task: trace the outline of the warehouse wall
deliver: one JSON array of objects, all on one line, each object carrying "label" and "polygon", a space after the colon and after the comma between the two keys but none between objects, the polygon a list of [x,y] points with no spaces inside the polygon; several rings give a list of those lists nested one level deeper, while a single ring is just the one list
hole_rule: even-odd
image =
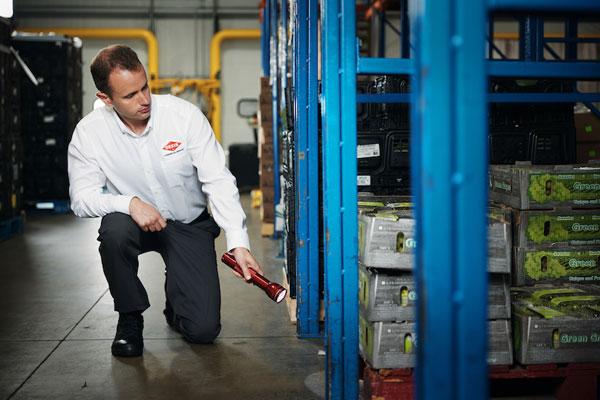
[{"label": "warehouse wall", "polygon": [[[213,21],[209,18],[194,18],[192,14],[189,18],[182,17],[172,18],[156,18],[154,23],[155,31],[159,44],[159,73],[161,77],[183,76],[188,77],[208,77],[210,61],[210,42],[213,31]],[[259,41],[226,41],[223,46],[222,59],[222,99],[223,103],[222,124],[223,146],[226,150],[231,143],[250,142],[254,140],[251,129],[243,119],[236,115],[236,102],[242,98],[258,98],[261,55]],[[76,18],[72,16],[60,17],[47,17],[30,16],[16,20],[19,28],[67,27],[138,28],[149,29],[149,18]],[[89,63],[98,50],[118,40],[99,40],[85,39],[83,43],[83,110],[86,115],[92,108],[96,90],[89,72]],[[220,19],[220,29],[260,29],[258,17],[239,19]],[[119,40],[135,49],[143,63],[147,63],[147,52],[144,41],[139,40]],[[256,7],[256,3],[240,0],[220,0],[218,5],[228,8],[239,6]],[[196,93],[189,91],[181,96],[200,105],[200,98]],[[21,5],[55,4],[58,2],[31,1],[20,1]],[[149,1],[125,1],[129,5],[141,5],[147,7]],[[189,3],[212,5],[203,1],[178,1],[179,6]],[[125,2],[101,1],[102,7]],[[167,4],[163,1],[156,1],[157,6]],[[60,1],[62,6],[68,5],[69,1]]]}]

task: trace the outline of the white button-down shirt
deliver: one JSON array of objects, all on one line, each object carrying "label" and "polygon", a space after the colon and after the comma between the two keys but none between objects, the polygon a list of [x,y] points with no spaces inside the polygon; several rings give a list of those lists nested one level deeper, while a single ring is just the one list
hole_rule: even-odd
[{"label": "white button-down shirt", "polygon": [[212,215],[219,226],[225,231],[228,250],[238,247],[249,248],[245,214],[241,206],[235,179],[226,167],[223,149],[216,140],[208,121],[198,108],[185,100],[169,95],[152,95],[151,116],[143,133],[137,136],[122,121],[111,107],[100,107],[83,118],[76,127],[68,151],[68,166],[70,185],[71,208],[78,217],[97,217],[116,212],[129,214],[129,204],[134,195],[154,206],[165,219],[189,223],[199,216],[210,202]]}]

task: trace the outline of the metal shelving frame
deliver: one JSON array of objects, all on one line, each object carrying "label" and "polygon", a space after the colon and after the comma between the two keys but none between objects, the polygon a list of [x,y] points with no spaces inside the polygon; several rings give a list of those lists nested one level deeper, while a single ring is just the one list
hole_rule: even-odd
[{"label": "metal shelving frame", "polygon": [[[545,102],[599,101],[598,94],[578,93],[520,94],[487,94],[487,77],[538,77],[600,80],[600,62],[575,61],[572,44],[576,39],[576,30],[571,22],[564,42],[569,43],[566,61],[545,61],[540,58],[540,44],[544,43],[543,26],[533,15],[551,12],[600,13],[600,3],[596,0],[487,0],[416,0],[402,3],[401,21],[410,22],[411,49],[407,34],[402,36],[401,58],[361,58],[357,52],[355,2],[338,0],[296,0],[297,14],[294,29],[294,65],[297,195],[298,335],[302,337],[318,337],[318,248],[317,125],[317,105],[319,99],[322,115],[322,148],[325,263],[325,298],[326,394],[329,399],[358,399],[358,331],[356,102],[411,102],[411,164],[418,246],[415,272],[419,293],[418,317],[417,396],[421,399],[482,399],[488,397],[486,304],[487,300],[487,192],[488,186],[487,102]],[[494,11],[512,11],[531,14],[522,31],[522,46],[529,46],[523,60],[486,60],[486,34],[490,41],[494,34],[486,22]],[[356,75],[397,74],[412,76],[411,95],[356,96]],[[321,28],[321,55],[322,91],[317,101],[317,28]],[[273,18],[275,0],[269,2]],[[271,37],[276,29],[271,23]]]}]

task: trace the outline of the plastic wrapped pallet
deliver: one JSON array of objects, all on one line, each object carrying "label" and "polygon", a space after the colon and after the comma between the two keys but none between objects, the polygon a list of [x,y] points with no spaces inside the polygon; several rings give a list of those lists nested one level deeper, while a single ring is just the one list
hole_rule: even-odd
[{"label": "plastic wrapped pallet", "polygon": [[[412,322],[368,322],[361,314],[360,321],[360,352],[364,359],[375,369],[388,368],[414,368],[416,360],[416,347],[418,342],[416,335],[416,324]],[[493,320],[488,322],[488,354],[487,361],[489,365],[511,365],[513,360],[512,353],[512,340],[509,320]]]},{"label": "plastic wrapped pallet", "polygon": [[513,319],[515,338],[515,346],[516,360],[522,364],[534,364],[580,362],[600,362],[600,287],[593,285],[540,285],[533,287],[512,288],[513,308]]}]

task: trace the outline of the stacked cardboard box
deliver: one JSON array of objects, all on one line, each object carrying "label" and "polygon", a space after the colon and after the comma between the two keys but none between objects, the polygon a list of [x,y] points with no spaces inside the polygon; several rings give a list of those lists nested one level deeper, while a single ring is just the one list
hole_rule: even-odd
[{"label": "stacked cardboard box", "polygon": [[260,182],[260,187],[262,194],[262,200],[261,215],[264,223],[274,224],[274,171],[273,167],[274,163],[273,154],[273,126],[272,99],[271,88],[269,84],[269,78],[260,77],[259,116],[259,154],[260,160],[259,164]]},{"label": "stacked cardboard box", "polygon": [[576,134],[577,146],[577,163],[600,162],[600,119],[591,112],[586,113],[578,113],[574,115],[575,119]]},{"label": "stacked cardboard box", "polygon": [[[534,364],[554,362],[596,362],[600,360],[600,340],[593,339],[599,335],[600,299],[598,288],[593,288],[600,283],[600,168],[564,166],[520,166],[492,166],[490,183],[491,187],[490,199],[512,211],[514,224],[514,253],[512,298],[514,315],[513,324],[516,358],[521,364]],[[568,339],[573,335],[582,341]]]},{"label": "stacked cardboard box", "polygon": [[[378,207],[374,202],[361,202],[359,206],[359,260],[360,350],[363,357],[372,368],[412,368],[415,364],[415,348],[417,341],[415,326],[416,291],[412,273],[414,251],[417,245],[414,235],[415,224],[410,207],[401,203],[387,203],[387,207]],[[510,214],[494,209],[489,214],[490,257],[488,267],[490,279],[488,318],[489,344],[488,361],[489,365],[508,365],[512,363],[512,343],[510,329],[510,308],[509,285],[511,234]]]}]

